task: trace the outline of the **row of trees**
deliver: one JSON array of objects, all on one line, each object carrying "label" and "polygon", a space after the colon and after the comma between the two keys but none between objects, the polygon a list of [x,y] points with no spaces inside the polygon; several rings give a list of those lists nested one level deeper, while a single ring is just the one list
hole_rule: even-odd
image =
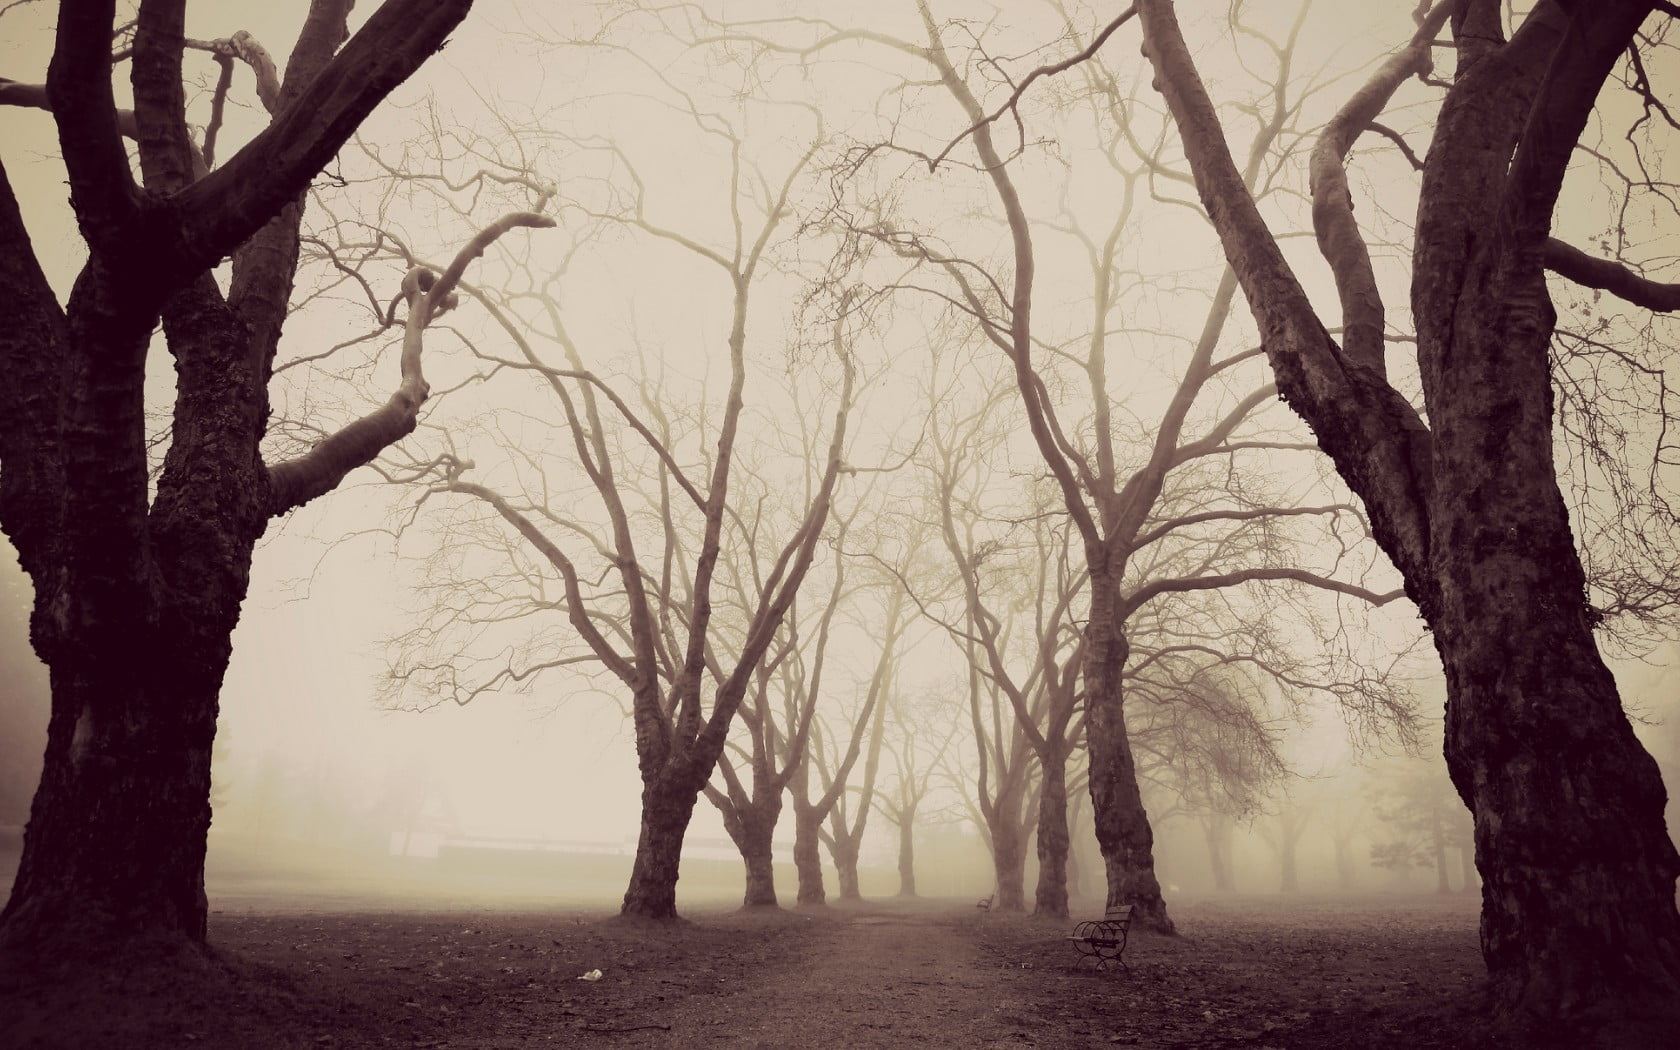
[{"label": "row of trees", "polygon": [[[1447,672],[1446,757],[1475,825],[1487,965],[1508,1008],[1547,1014],[1662,1010],[1680,988],[1680,928],[1660,777],[1633,735],[1591,630],[1609,612],[1659,622],[1673,554],[1605,523],[1634,519],[1664,528],[1665,445],[1654,440],[1647,486],[1612,441],[1589,445],[1575,488],[1589,561],[1580,554],[1552,445],[1557,383],[1570,387],[1575,432],[1602,437],[1601,372],[1570,367],[1613,336],[1580,333],[1557,366],[1548,270],[1660,312],[1675,295],[1641,274],[1625,227],[1602,259],[1550,238],[1552,217],[1600,87],[1616,74],[1645,102],[1628,138],[1643,167],[1660,103],[1638,56],[1665,46],[1647,3],[1541,4],[1519,19],[1491,0],[1420,6],[1413,39],[1352,92],[1296,67],[1305,10],[1282,19],[1240,5],[1202,26],[1236,60],[1214,104],[1169,1],[1143,0],[1119,13],[1052,4],[1053,24],[977,24],[919,0],[860,26],[780,15],[726,24],[698,5],[645,6],[548,48],[588,69],[587,101],[456,129],[440,119],[409,148],[348,150],[352,184],[303,218],[305,189],[385,96],[446,41],[469,5],[385,2],[352,37],[344,0],[316,0],[283,75],[247,37],[189,41],[180,0],[149,0],[120,28],[111,2],[66,2],[45,87],[0,82],[0,101],[51,110],[89,258],[63,304],[46,279],[7,181],[0,177],[0,259],[17,309],[0,339],[0,521],[36,587],[31,639],[53,678],[49,746],[0,951],[23,954],[150,935],[204,940],[203,857],[216,700],[256,543],[268,521],[327,492],[368,462],[407,493],[398,534],[427,560],[428,615],[398,645],[393,690],[463,700],[567,668],[625,699],[643,780],[641,829],[625,914],[672,918],[682,837],[702,794],[719,807],[749,866],[749,900],[769,902],[768,843],[786,791],[794,801],[803,900],[823,893],[805,874],[820,839],[853,864],[895,705],[897,648],[912,622],[944,632],[959,658],[977,772],[971,801],[989,836],[1005,904],[1021,903],[1025,825],[1037,827],[1040,911],[1065,915],[1070,790],[1083,776],[1111,902],[1170,932],[1144,796],[1157,781],[1211,801],[1277,773],[1268,708],[1326,695],[1358,726],[1408,730],[1410,713],[1390,674],[1370,672],[1359,608],[1396,601],[1379,549],[1424,620]],[[337,428],[310,429],[303,411],[347,356],[398,347],[402,380],[385,407]],[[300,257],[325,275],[308,300],[345,288],[366,300],[363,333],[275,362]],[[1355,221],[1351,151],[1368,129],[1421,169],[1416,221]],[[866,625],[874,667],[844,720],[821,691],[842,611]],[[236,62],[250,66],[270,122],[220,165],[215,149]],[[1322,323],[1274,229],[1311,231],[1334,278],[1341,325]],[[158,321],[178,375],[167,426],[148,440],[144,378]],[[222,66],[192,132],[182,58],[197,49]],[[559,229],[491,256],[478,282],[466,266],[517,226]],[[453,351],[426,374],[419,363],[428,328]],[[1146,63],[1111,61],[1109,39],[1141,39]],[[1610,188],[1618,207],[1664,184],[1655,176]],[[1410,316],[1385,315],[1383,292],[1410,283]],[[128,68],[134,108],[118,110],[110,71]],[[681,171],[649,166],[682,142]],[[588,311],[624,301],[627,322]],[[1391,104],[1418,127],[1378,122]],[[422,256],[464,243],[447,266]],[[891,803],[905,829],[916,799]]]}]

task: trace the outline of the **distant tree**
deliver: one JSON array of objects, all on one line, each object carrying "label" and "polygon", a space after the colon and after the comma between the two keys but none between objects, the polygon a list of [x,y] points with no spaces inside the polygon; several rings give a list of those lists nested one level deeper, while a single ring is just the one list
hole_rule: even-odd
[{"label": "distant tree", "polygon": [[1279,865],[1279,891],[1285,894],[1299,893],[1299,878],[1297,856],[1299,842],[1315,813],[1316,799],[1302,800],[1287,782],[1275,796],[1269,813],[1257,821],[1256,828],[1260,837],[1277,857]]},{"label": "distant tree", "polygon": [[[610,695],[625,698],[642,783],[640,828],[623,915],[675,920],[683,838],[742,709],[823,544],[837,488],[854,470],[843,462],[861,378],[852,347],[868,325],[867,303],[838,283],[804,279],[780,268],[780,239],[793,233],[793,200],[824,141],[820,119],[801,109],[786,137],[762,136],[769,159],[748,149],[749,102],[728,89],[713,104],[708,83],[661,77],[645,104],[682,113],[699,146],[688,163],[717,163],[719,175],[682,188],[713,194],[711,208],[690,210],[683,229],[664,225],[651,215],[652,191],[630,150],[617,141],[573,133],[557,116],[529,123],[509,158],[489,162],[497,182],[541,186],[534,144],[546,140],[567,153],[575,191],[557,207],[571,241],[559,256],[522,265],[502,283],[467,290],[496,320],[498,346],[475,346],[477,373],[460,388],[487,381],[508,384],[541,408],[517,415],[517,429],[501,418],[464,420],[442,449],[407,449],[384,465],[388,477],[412,486],[428,515],[447,578],[422,585],[450,595],[398,642],[392,689],[425,704],[520,686],[562,669],[598,674]],[[717,327],[697,341],[692,354],[719,364],[726,378],[722,392],[667,393],[662,365],[638,354],[639,375],[613,377],[619,342],[573,326],[568,282],[600,245],[626,238],[662,257],[714,305]],[[804,367],[764,374],[753,327],[780,306],[787,281],[805,296],[806,314],[790,320],[788,341],[773,344],[778,365],[797,355]],[[346,222],[326,241],[336,254],[409,251],[395,235],[380,229],[372,246]],[[446,141],[412,171],[389,165],[394,181],[457,184],[446,173],[456,154]],[[803,397],[810,427],[782,449],[778,415]],[[477,459],[459,451],[469,433],[484,440]],[[636,55],[604,46],[644,74],[648,65]],[[669,276],[653,269],[648,281],[662,294]],[[759,519],[751,508],[761,502],[779,511]],[[737,562],[744,586],[732,589],[729,576]],[[518,624],[516,641],[491,629]]]},{"label": "distant tree", "polygon": [[[722,815],[726,831],[741,851],[746,868],[745,907],[772,907],[778,905],[774,882],[773,837],[787,793],[811,746],[811,729],[817,713],[835,614],[849,598],[844,549],[847,532],[857,513],[856,508],[834,522],[832,582],[825,598],[807,584],[805,590],[815,600],[791,606],[776,643],[754,673],[752,685],[742,703],[728,747],[718,760],[717,773],[723,784],[708,783],[704,793]],[[763,581],[769,573],[749,545],[743,557],[730,559],[732,580],[728,599],[745,622],[762,598],[753,581]],[[768,492],[754,503],[758,517],[746,531],[751,536],[765,536],[775,531],[762,520],[765,506],[770,503]],[[801,605],[814,609],[814,624],[801,623]],[[800,865],[801,898],[806,897],[807,874]],[[714,681],[721,685],[722,668],[711,662]],[[814,850],[817,834],[807,827],[805,835]],[[744,779],[737,770],[737,761],[748,770]],[[751,573],[743,573],[740,561],[749,562]],[[853,736],[853,755],[862,729]],[[796,852],[803,860],[804,845],[796,845]],[[861,720],[869,720],[867,708]]]},{"label": "distant tree", "polygon": [[1475,887],[1472,838],[1473,826],[1469,814],[1455,792],[1446,771],[1436,762],[1418,759],[1394,759],[1373,771],[1368,790],[1372,811],[1385,826],[1383,835],[1372,842],[1371,859],[1375,866],[1395,870],[1411,867],[1434,868],[1437,893],[1452,893],[1449,876],[1449,850],[1459,852],[1461,889],[1467,892]]},{"label": "distant tree", "polygon": [[926,816],[924,805],[935,782],[935,776],[960,724],[954,706],[936,697],[925,697],[918,701],[901,698],[889,706],[888,721],[894,744],[891,750],[894,761],[893,780],[877,793],[875,806],[898,830],[898,871],[900,879],[899,897],[917,897],[915,870],[915,831],[919,816]]}]

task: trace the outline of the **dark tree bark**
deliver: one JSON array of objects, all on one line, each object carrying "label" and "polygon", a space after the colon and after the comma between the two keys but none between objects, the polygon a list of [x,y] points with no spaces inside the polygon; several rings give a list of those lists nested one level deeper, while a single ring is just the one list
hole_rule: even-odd
[{"label": "dark tree bark", "polygon": [[680,858],[683,841],[700,791],[683,782],[655,780],[643,787],[640,831],[631,876],[623,901],[622,914],[637,918],[670,919],[676,916],[676,889],[680,874]]},{"label": "dark tree bark", "polygon": [[826,893],[821,853],[821,829],[823,816],[814,805],[802,802],[796,794],[795,801],[795,828],[794,857],[797,879],[797,904],[804,906],[826,905]]},{"label": "dark tree bark", "polygon": [[1065,919],[1069,912],[1069,852],[1070,844],[1066,774],[1066,751],[1061,747],[1051,747],[1040,761],[1041,775],[1036,847],[1039,870],[1035,893],[1034,914]]},{"label": "dark tree bark", "polygon": [[[302,193],[367,114],[431,54],[468,11],[471,2],[387,2],[345,46],[347,3],[316,0],[293,54],[271,125],[221,169],[198,181],[183,111],[181,3],[143,3],[132,56],[135,109],[128,120],[113,105],[110,52],[114,4],[63,4],[44,98],[56,121],[74,209],[90,256],[62,309],[37,264],[9,184],[0,167],[0,275],[7,283],[11,316],[0,335],[0,520],[37,588],[31,640],[50,670],[53,698],[46,757],[12,894],[0,919],[0,949],[8,955],[105,953],[139,941],[203,942],[206,922],[203,870],[217,701],[256,543],[270,519],[335,486],[344,474],[411,429],[425,385],[418,372],[419,334],[441,301],[414,295],[400,404],[360,422],[354,454],[269,467],[259,453],[268,413],[266,384],[292,282]],[[153,496],[149,490],[142,389],[151,333],[159,318],[178,370],[173,439]],[[233,290],[224,298],[206,270],[233,254]],[[120,134],[137,135],[145,189],[135,184]],[[287,476],[310,480],[301,491],[282,483]]]},{"label": "dark tree bark", "polygon": [[737,804],[718,797],[723,794],[708,785],[706,793],[722,812],[725,828],[741,854],[745,870],[745,887],[743,908],[778,907],[778,901],[774,879],[773,836],[781,810],[780,786],[772,804]]},{"label": "dark tree bark", "polygon": [[835,866],[839,893],[838,899],[843,902],[856,902],[862,899],[858,867],[859,863],[859,848],[857,843],[848,841],[831,841],[829,845],[830,855]]},{"label": "dark tree bark", "polygon": [[[1283,396],[1306,421],[1348,485],[1364,499],[1375,532],[1432,632],[1447,677],[1446,756],[1454,783],[1475,817],[1476,862],[1483,878],[1482,947],[1497,998],[1514,1015],[1578,1019],[1587,1033],[1658,1014],[1672,1023],[1680,995],[1680,922],[1673,896],[1680,860],[1662,822],[1665,794],[1657,768],[1634,736],[1592,635],[1594,618],[1554,464],[1549,346],[1555,318],[1542,266],[1565,169],[1601,88],[1654,5],[1636,0],[1534,7],[1510,41],[1503,39],[1500,5],[1487,0],[1440,5],[1407,46],[1333,120],[1314,156],[1314,222],[1342,293],[1347,335],[1340,346],[1329,336],[1238,178],[1212,108],[1167,0],[1140,0],[1146,51],[1183,139],[1199,191],[1257,320]],[[1384,376],[1381,303],[1345,189],[1346,152],[1402,81],[1430,65],[1432,41],[1450,14],[1458,64],[1425,161],[1412,264],[1412,300],[1428,425]]]},{"label": "dark tree bark", "polygon": [[1090,622],[1086,632],[1085,681],[1087,702],[1086,731],[1089,755],[1089,783],[1097,839],[1103,855],[1107,881],[1106,906],[1133,904],[1133,921],[1145,928],[1164,933],[1174,932],[1154,869],[1153,833],[1141,795],[1123,707],[1123,674],[1129,647],[1114,604],[1119,580],[1094,570],[1106,562],[1106,552],[1100,549],[1088,553],[1092,561]]},{"label": "dark tree bark", "polygon": [[901,812],[898,826],[899,836],[898,861],[897,865],[900,881],[898,896],[906,898],[918,897],[915,872],[914,829],[915,808],[912,806]]},{"label": "dark tree bark", "polygon": [[1025,911],[1025,871],[1027,830],[1023,823],[1000,812],[999,818],[992,821],[989,827],[995,874],[995,892],[994,909],[1015,912]]}]

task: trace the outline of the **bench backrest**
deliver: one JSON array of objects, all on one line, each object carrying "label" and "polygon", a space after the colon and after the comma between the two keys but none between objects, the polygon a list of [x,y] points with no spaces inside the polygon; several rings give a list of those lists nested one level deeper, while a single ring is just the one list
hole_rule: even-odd
[{"label": "bench backrest", "polygon": [[1105,914],[1105,920],[1114,921],[1129,922],[1134,906],[1129,904],[1107,907]]}]

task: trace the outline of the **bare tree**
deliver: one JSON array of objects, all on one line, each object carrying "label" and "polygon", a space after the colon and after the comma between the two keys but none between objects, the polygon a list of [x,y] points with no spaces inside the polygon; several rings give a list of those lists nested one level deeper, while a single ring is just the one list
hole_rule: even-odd
[{"label": "bare tree", "polygon": [[[553,139],[570,151],[574,192],[560,203],[574,242],[553,269],[519,272],[505,289],[471,288],[496,321],[511,353],[476,347],[481,379],[503,378],[547,399],[547,411],[520,420],[570,450],[569,461],[528,452],[551,445],[498,434],[507,462],[482,470],[455,449],[415,453],[391,473],[421,483],[424,502],[462,496],[473,510],[460,512],[480,530],[490,521],[514,555],[517,574],[534,561],[533,586],[543,614],[564,617],[565,631],[550,630],[520,661],[485,679],[461,684],[454,652],[437,661],[416,653],[397,672],[414,688],[475,695],[488,687],[586,661],[597,665],[628,704],[643,786],[640,837],[622,910],[626,916],[674,919],[682,842],[696,802],[712,776],[741,707],[756,684],[769,691],[760,663],[774,654],[788,613],[820,548],[842,467],[858,380],[851,344],[866,321],[856,296],[832,284],[807,286],[807,322],[822,331],[776,350],[807,355],[800,395],[829,420],[813,456],[803,443],[772,466],[754,460],[772,448],[774,408],[748,409],[747,387],[755,371],[748,331],[760,312],[758,289],[790,278],[775,258],[794,194],[823,138],[805,110],[788,127],[809,137],[777,158],[773,175],[744,147],[745,101],[729,92],[716,104],[632,54],[615,50],[662,93],[643,102],[686,115],[698,142],[725,171],[716,212],[727,220],[710,233],[672,228],[655,219],[657,203],[630,149],[609,138],[572,133],[556,118],[525,130],[531,142]],[[687,267],[684,279],[717,292],[727,385],[718,403],[676,399],[646,367],[633,390],[603,374],[612,349],[574,333],[564,295],[576,261],[610,231],[629,235],[646,248],[668,250]],[[752,513],[772,487],[790,496],[780,516]]]},{"label": "bare tree", "polygon": [[[792,55],[807,63],[826,48],[865,43],[914,68],[895,91],[938,91],[969,127],[945,150],[929,145],[905,119],[891,123],[888,139],[855,149],[828,219],[852,236],[885,247],[908,268],[882,283],[901,295],[933,298],[974,326],[980,338],[1000,352],[1025,416],[1027,431],[1077,533],[1088,595],[1080,664],[1093,802],[1112,903],[1131,902],[1144,926],[1172,929],[1153,869],[1153,838],[1125,725],[1125,671],[1131,652],[1126,620],[1152,601],[1207,589],[1287,580],[1378,605],[1402,594],[1365,587],[1359,556],[1317,572],[1268,547],[1274,562],[1206,561],[1195,574],[1153,578],[1137,568],[1151,545],[1206,542],[1199,535],[1265,519],[1343,514],[1345,506],[1278,506],[1235,498],[1180,515],[1161,512],[1162,498],[1176,474],[1312,447],[1264,417],[1276,391],[1257,371],[1258,348],[1232,348],[1225,332],[1238,282],[1228,270],[1207,299],[1200,332],[1188,339],[1171,323],[1139,328],[1138,339],[1188,342],[1189,358],[1173,365],[1160,406],[1131,405],[1112,388],[1122,333],[1119,316],[1148,285],[1125,269],[1121,245],[1133,226],[1134,208],[1161,179],[1188,178],[1163,163],[1160,143],[1128,137],[1130,101],[1113,77],[1086,60],[1084,98],[1094,101],[1080,119],[1105,129],[1096,147],[1107,160],[1118,207],[1107,209],[1100,236],[1088,236],[1064,184],[1059,201],[1036,221],[1023,167],[1034,143],[1010,151],[996,132],[1031,80],[1080,63],[1066,62],[1012,80],[987,37],[968,21],[942,22],[929,3],[917,0],[920,40],[808,19],[759,22],[751,33],[700,18],[695,41],[751,42],[767,54]],[[935,174],[946,197],[958,180],[973,178],[973,210],[1002,231],[1008,245],[999,264],[961,247],[959,234],[943,227],[913,226],[915,212],[904,203],[916,166]],[[1262,192],[1281,184],[1280,146],[1298,107],[1283,74],[1255,100],[1262,119],[1250,145],[1245,185]],[[1045,243],[1064,238],[1074,242],[1087,267],[1089,296],[1071,322],[1036,300],[1035,273],[1049,255]],[[1016,85],[1006,106],[988,112],[981,95]],[[1130,15],[1122,13],[1079,53],[1083,61]],[[1123,439],[1133,421],[1147,438],[1134,449]],[[1076,421],[1066,409],[1077,393],[1087,415]],[[772,30],[797,35],[798,43],[770,38]]]},{"label": "bare tree", "polygon": [[[231,75],[234,56],[255,68],[269,124],[220,165],[213,149],[231,76],[223,75],[202,140],[190,138],[183,84],[184,2],[147,0],[129,32],[118,36],[112,2],[64,2],[44,90],[4,83],[0,102],[50,108],[88,259],[63,306],[39,266],[9,183],[0,171],[0,270],[11,295],[10,321],[0,333],[0,520],[36,586],[33,643],[52,674],[53,708],[43,777],[35,797],[22,862],[0,925],[0,943],[9,951],[76,951],[144,937],[203,942],[207,926],[203,874],[217,700],[257,541],[271,519],[332,489],[346,474],[410,431],[428,388],[420,370],[421,337],[484,242],[515,223],[548,224],[538,217],[517,217],[475,239],[446,273],[414,271],[401,296],[408,308],[401,386],[385,406],[331,435],[300,458],[270,465],[263,456],[270,372],[292,288],[304,192],[361,122],[441,45],[471,5],[389,0],[351,37],[346,0],[314,1],[282,76],[261,49],[242,49],[233,38],[207,46]],[[177,373],[172,425],[155,487],[151,484],[142,386],[159,318]],[[123,112],[114,104],[113,71],[128,65],[135,108]],[[231,255],[233,271],[225,292],[211,272]],[[123,141],[125,133],[138,142],[139,181]]]},{"label": "bare tree", "polygon": [[[817,606],[808,677],[801,631],[798,601],[783,624],[783,636],[754,674],[754,683],[738,714],[738,727],[748,739],[745,746],[732,739],[717,765],[723,785],[707,784],[705,794],[723,816],[726,830],[741,851],[746,868],[745,907],[773,907],[778,905],[773,872],[773,835],[782,810],[783,798],[797,770],[807,759],[835,613],[847,600],[845,545],[847,530],[858,512],[856,508],[835,523],[833,577],[827,598]],[[763,596],[760,590],[767,573],[749,546],[747,554],[753,569],[751,583],[743,577],[736,562],[731,598],[747,620]],[[732,751],[745,763],[750,774],[745,782],[736,770]],[[759,521],[749,531],[749,537],[771,534]],[[761,520],[769,493],[754,502]],[[773,696],[781,697],[782,715],[778,724]],[[722,669],[713,662],[713,674],[721,685]]]},{"label": "bare tree", "polygon": [[899,897],[916,897],[915,856],[915,830],[919,816],[926,816],[924,805],[934,784],[934,778],[960,724],[949,704],[936,695],[916,701],[901,698],[889,707],[890,724],[895,738],[893,780],[878,793],[875,802],[877,810],[898,829],[898,871],[900,880]]},{"label": "bare tree", "polygon": [[[1672,1014],[1680,997],[1680,919],[1673,894],[1680,858],[1663,825],[1664,790],[1655,765],[1635,737],[1591,632],[1596,621],[1553,458],[1554,387],[1549,354],[1556,319],[1546,268],[1656,310],[1672,309],[1673,288],[1549,238],[1570,162],[1605,81],[1642,45],[1641,27],[1659,6],[1646,0],[1534,5],[1507,38],[1503,6],[1490,0],[1440,4],[1420,16],[1415,36],[1352,95],[1319,137],[1313,155],[1313,227],[1336,280],[1344,321],[1339,342],[1318,316],[1231,159],[1222,126],[1168,1],[1139,0],[1145,54],[1179,131],[1197,187],[1257,321],[1281,391],[1368,509],[1376,534],[1431,631],[1448,677],[1446,756],[1455,786],[1476,817],[1477,862],[1483,878],[1482,948],[1500,1003],[1515,1014],[1619,1024]],[[1411,301],[1424,408],[1415,408],[1388,374],[1383,298],[1349,192],[1345,158],[1402,84],[1423,75],[1441,101],[1423,167],[1411,257]],[[1430,76],[1437,51],[1455,60],[1450,83]]]}]

